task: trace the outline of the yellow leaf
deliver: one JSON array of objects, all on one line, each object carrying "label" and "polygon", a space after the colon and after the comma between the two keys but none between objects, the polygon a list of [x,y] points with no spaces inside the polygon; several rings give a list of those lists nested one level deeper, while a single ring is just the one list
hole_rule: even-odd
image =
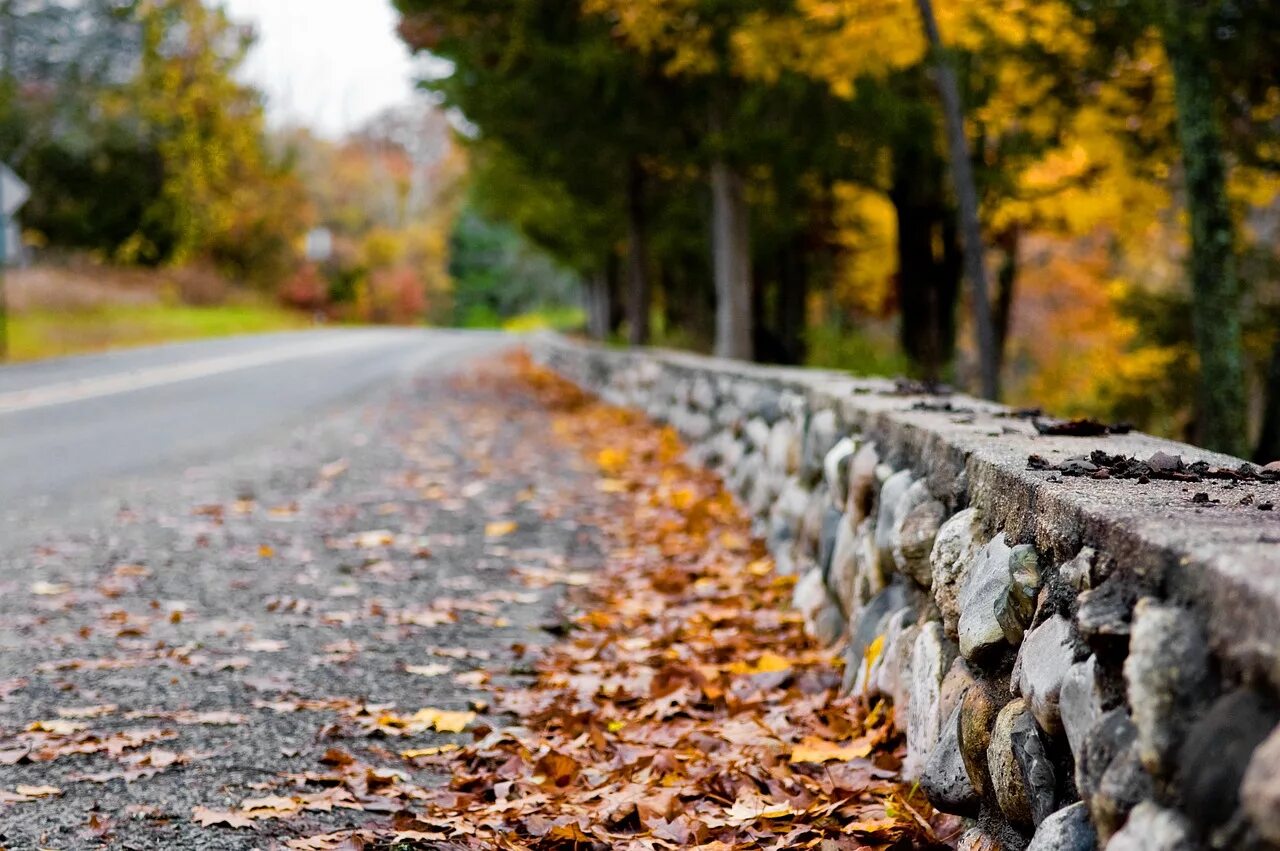
[{"label": "yellow leaf", "polygon": [[406,759],[411,759],[432,756],[460,749],[460,746],[454,743],[448,743],[443,745],[431,747],[405,750],[400,752],[401,756]]},{"label": "yellow leaf", "polygon": [[516,523],[512,521],[499,521],[488,523],[485,528],[485,533],[486,537],[491,538],[503,537],[515,531],[517,527]]},{"label": "yellow leaf", "polygon": [[616,477],[626,466],[628,459],[628,453],[624,450],[613,448],[606,448],[597,453],[597,464],[606,475]]},{"label": "yellow leaf", "polygon": [[864,655],[865,662],[868,668],[872,667],[883,652],[885,641],[885,635],[878,635],[868,647]]},{"label": "yellow leaf", "polygon": [[753,674],[777,672],[786,670],[792,667],[792,660],[767,650],[754,664],[734,663],[728,667],[729,672],[736,674]]},{"label": "yellow leaf", "polygon": [[794,747],[790,757],[790,763],[823,763],[831,761],[846,761],[865,757],[871,753],[872,746],[869,740],[862,738],[843,745],[810,736]]},{"label": "yellow leaf", "polygon": [[432,727],[439,732],[462,732],[476,717],[476,713],[469,711],[448,711],[431,708],[420,709],[413,717],[411,721]]}]

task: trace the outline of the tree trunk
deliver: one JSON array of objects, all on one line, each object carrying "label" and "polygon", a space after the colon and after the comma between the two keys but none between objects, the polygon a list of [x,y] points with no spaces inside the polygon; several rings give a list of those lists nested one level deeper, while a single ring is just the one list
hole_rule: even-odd
[{"label": "tree trunk", "polygon": [[805,338],[809,282],[808,278],[809,270],[806,262],[805,237],[804,232],[795,232],[779,252],[777,315],[777,335],[782,353],[781,363],[800,365],[804,363],[807,355],[807,346]]},{"label": "tree trunk", "polygon": [[998,240],[1003,254],[1003,259],[997,275],[997,289],[994,313],[994,321],[998,369],[1002,369],[1005,362],[1019,262],[1018,254],[1020,246],[1021,231],[1016,225],[1004,232]]},{"label": "tree trunk", "polygon": [[633,159],[629,168],[627,191],[628,245],[626,276],[626,316],[628,324],[628,340],[633,345],[644,345],[649,342],[650,334],[649,318],[651,297],[651,283],[648,265],[647,223],[644,205],[644,190],[645,176],[639,163]]},{"label": "tree trunk", "polygon": [[1199,3],[1192,0],[1169,0],[1164,30],[1164,41],[1173,71],[1177,124],[1182,156],[1191,233],[1189,274],[1193,297],[1193,331],[1200,362],[1198,389],[1198,441],[1207,448],[1238,455],[1246,451],[1246,409],[1239,283],[1236,272],[1234,234],[1226,192],[1226,172],[1221,133],[1215,112],[1212,72],[1208,63],[1208,25]]},{"label": "tree trunk", "polygon": [[1254,460],[1262,464],[1280,460],[1280,339],[1273,346],[1270,364],[1266,381],[1265,398],[1261,433],[1254,454]]},{"label": "tree trunk", "polygon": [[609,335],[611,310],[610,288],[607,271],[601,269],[592,273],[584,282],[584,289],[587,318],[587,330],[590,337],[598,341],[606,340]]},{"label": "tree trunk", "polygon": [[893,182],[888,194],[897,214],[897,250],[898,260],[897,293],[900,317],[899,336],[901,347],[911,364],[914,374],[928,382],[941,382],[954,357],[956,310],[962,267],[953,215],[945,200],[945,165],[932,150],[927,140],[917,140],[917,144],[899,143],[894,149]]},{"label": "tree trunk", "polygon": [[978,198],[964,126],[964,115],[955,71],[943,47],[930,0],[916,0],[925,35],[935,58],[935,80],[941,101],[947,136],[952,178],[958,206],[959,227],[963,242],[965,269],[972,295],[972,307],[979,352],[979,367],[982,396],[991,399],[998,399],[1000,392],[995,332],[993,326],[988,283],[989,279],[978,211]]},{"label": "tree trunk", "polygon": [[718,157],[711,168],[712,212],[712,247],[716,300],[716,317],[715,352],[717,356],[750,360],[753,354],[752,321],[752,280],[751,275],[749,221],[742,178]]}]

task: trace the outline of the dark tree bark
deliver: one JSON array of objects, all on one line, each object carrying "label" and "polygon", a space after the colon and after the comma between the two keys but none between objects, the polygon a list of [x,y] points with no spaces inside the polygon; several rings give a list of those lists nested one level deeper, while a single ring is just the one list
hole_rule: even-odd
[{"label": "dark tree bark", "polygon": [[621,269],[621,262],[617,252],[611,250],[608,254],[605,267],[605,278],[608,294],[608,334],[614,334],[619,332],[626,318],[626,307],[622,292]]},{"label": "dark tree bark", "polygon": [[1002,369],[1005,363],[1019,263],[1019,252],[1021,237],[1020,227],[1014,226],[1003,232],[997,240],[1003,255],[1003,259],[997,274],[997,287],[994,310],[994,324],[996,339],[997,361],[998,369]]},{"label": "dark tree bark", "polygon": [[953,216],[944,199],[942,163],[921,146],[899,145],[895,151],[894,182],[889,194],[897,214],[897,246],[898,262],[897,293],[900,317],[899,335],[902,348],[918,377],[929,382],[941,382],[954,356],[956,311],[962,267],[962,255],[957,242]]},{"label": "dark tree bark", "polygon": [[633,160],[629,167],[627,190],[628,246],[626,270],[626,315],[628,326],[628,340],[633,345],[646,345],[650,340],[651,281],[649,267],[647,221],[645,206],[645,176],[639,161]]},{"label": "dark tree bark", "polygon": [[778,287],[776,307],[777,336],[781,354],[778,362],[794,365],[804,364],[807,355],[806,330],[806,315],[809,287],[809,273],[806,248],[806,234],[796,231],[778,253],[777,262],[777,277]]},{"label": "dark tree bark", "polygon": [[1194,338],[1200,361],[1197,441],[1208,448],[1237,455],[1246,453],[1246,408],[1240,286],[1237,275],[1234,232],[1226,192],[1226,171],[1221,130],[1216,113],[1213,77],[1208,58],[1209,25],[1201,3],[1196,0],[1167,0],[1164,25],[1164,41],[1173,71],[1178,133],[1181,147],[1191,234],[1189,273],[1192,292]]},{"label": "dark tree bark", "polygon": [[951,174],[958,206],[959,228],[962,235],[965,269],[972,295],[972,305],[979,352],[979,367],[982,396],[995,400],[1000,396],[999,371],[988,284],[989,279],[978,211],[978,197],[970,159],[969,145],[964,129],[964,117],[955,70],[942,46],[931,0],[916,0],[924,31],[934,57],[935,80],[942,105],[950,158]]},{"label": "dark tree bark", "polygon": [[1280,460],[1280,339],[1273,348],[1266,381],[1265,398],[1261,433],[1253,456],[1255,461],[1264,464]]},{"label": "dark tree bark", "polygon": [[752,279],[751,272],[749,218],[742,179],[721,157],[711,165],[712,223],[712,249],[716,297],[716,330],[714,351],[717,356],[749,360],[753,357]]},{"label": "dark tree bark", "polygon": [[600,341],[606,340],[610,332],[611,303],[610,284],[606,270],[601,269],[592,273],[584,282],[584,289],[588,336],[595,340]]}]

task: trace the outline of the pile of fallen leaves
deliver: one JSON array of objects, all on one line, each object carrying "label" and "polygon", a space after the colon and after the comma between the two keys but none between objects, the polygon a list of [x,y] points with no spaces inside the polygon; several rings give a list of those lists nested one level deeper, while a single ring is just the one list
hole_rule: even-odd
[{"label": "pile of fallen leaves", "polygon": [[883,706],[839,695],[840,663],[805,636],[798,614],[786,610],[793,579],[777,575],[743,515],[713,477],[680,464],[682,447],[672,430],[660,430],[627,412],[593,401],[565,382],[525,362],[520,372],[544,400],[565,450],[589,452],[600,468],[597,487],[609,509],[596,519],[611,547],[589,584],[575,589],[571,613],[554,629],[563,639],[536,657],[534,682],[524,689],[493,689],[494,711],[515,716],[514,727],[473,727],[474,742],[458,749],[404,754],[417,767],[431,763],[452,773],[448,789],[418,790],[392,832],[364,830],[291,841],[293,848],[434,847],[535,849],[606,848],[796,849],[918,848],[936,846],[948,822],[932,814],[919,792],[897,781],[902,749]]}]

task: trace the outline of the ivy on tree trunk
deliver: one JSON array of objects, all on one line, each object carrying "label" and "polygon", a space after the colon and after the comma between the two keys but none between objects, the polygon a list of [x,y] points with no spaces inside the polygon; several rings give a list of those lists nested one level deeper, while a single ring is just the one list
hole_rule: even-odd
[{"label": "ivy on tree trunk", "polygon": [[1216,116],[1213,77],[1208,58],[1209,27],[1206,15],[1196,0],[1169,0],[1164,19],[1164,42],[1173,72],[1175,101],[1191,234],[1189,273],[1192,295],[1194,339],[1200,362],[1198,393],[1198,441],[1208,448],[1237,455],[1246,452],[1246,412],[1243,345],[1240,312],[1240,286],[1236,269],[1234,233],[1226,191],[1226,169],[1221,130]]}]

